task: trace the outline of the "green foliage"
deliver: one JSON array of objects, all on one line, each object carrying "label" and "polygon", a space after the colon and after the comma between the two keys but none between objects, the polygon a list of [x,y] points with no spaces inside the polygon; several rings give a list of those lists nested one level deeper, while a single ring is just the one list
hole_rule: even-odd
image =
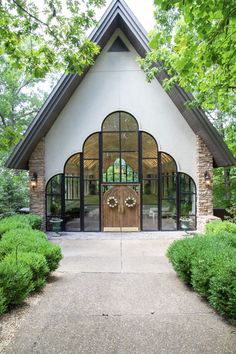
[{"label": "green foliage", "polygon": [[[164,66],[171,78],[166,80],[164,84],[167,89],[170,89],[174,84],[179,83],[187,92],[194,92],[198,103],[202,104],[207,109],[218,109],[224,112],[235,112],[235,88],[236,68],[235,64],[236,22],[235,17],[236,15],[235,0],[224,1],[198,0],[175,1],[165,0],[155,0],[155,12],[156,24],[154,29],[150,34],[150,45],[152,49],[142,64],[149,78],[152,78],[156,72],[162,70]],[[156,69],[152,65],[154,62],[158,62],[160,66]]]},{"label": "green foliage", "polygon": [[187,284],[191,284],[191,264],[193,259],[196,255],[196,253],[201,244],[201,239],[197,236],[195,236],[195,237],[187,239],[174,241],[168,249],[167,254],[167,256],[171,262],[176,272],[180,278],[182,280]]},{"label": "green foliage", "polygon": [[45,258],[50,271],[54,271],[58,267],[59,263],[62,258],[61,250],[59,246],[53,244],[48,242],[45,238],[45,233],[35,230],[18,229],[20,230],[11,230],[6,233],[2,236],[2,240],[0,243],[0,257],[3,257],[8,254],[15,251],[24,252],[32,252],[42,254]]},{"label": "green foliage", "polygon": [[40,216],[33,214],[15,214],[15,215],[8,217],[0,221],[0,227],[2,222],[6,221],[10,223],[15,222],[24,223],[22,224],[28,225],[33,229],[40,230],[41,228],[42,223],[42,219]]},{"label": "green foliage", "polygon": [[218,221],[213,221],[206,224],[205,228],[205,232],[206,234],[221,235],[226,232],[227,233],[231,233],[236,235],[236,224],[232,223],[229,221],[220,221],[216,220]]},{"label": "green foliage", "polygon": [[208,298],[210,293],[210,283],[212,279],[225,264],[225,263],[235,255],[235,253],[230,246],[225,243],[214,238],[213,242],[208,243],[198,254],[192,261],[191,266],[191,283],[194,290],[198,292],[202,296]]},{"label": "green foliage", "polygon": [[6,218],[7,219],[0,220],[0,240],[2,236],[2,235],[8,231],[16,229],[19,230],[23,229],[24,230],[26,229],[31,230],[31,229],[30,225],[25,224],[24,222],[15,220],[11,221],[10,221]]},{"label": "green foliage", "polygon": [[95,8],[101,6],[106,2],[103,0],[86,0],[82,2],[78,0],[69,0],[65,3],[58,1],[46,1],[42,3],[40,7],[34,2],[26,0],[22,1],[15,0],[12,2],[2,2],[0,9],[0,23],[1,29],[0,54],[4,54],[8,56],[12,63],[12,67],[16,67],[23,71],[23,70],[37,78],[43,77],[51,70],[62,70],[68,72],[81,74],[88,65],[92,64],[94,60],[94,56],[98,53],[99,49],[97,45],[88,40],[86,33],[95,23]]},{"label": "green foliage", "polygon": [[3,290],[3,288],[0,288],[0,316],[5,312],[7,307],[6,304],[6,300]]},{"label": "green foliage", "polygon": [[[171,262],[179,277],[186,283],[193,286],[194,290],[204,297],[208,299],[213,307],[221,314],[230,319],[236,320],[236,234],[228,233],[225,231],[214,233],[216,226],[214,226],[209,230],[213,230],[213,234],[208,234],[176,241],[169,247],[167,254]],[[214,223],[217,225],[224,225],[223,221],[222,223]]]},{"label": "green foliage", "polygon": [[210,287],[209,303],[222,315],[235,321],[236,319],[236,257],[235,255],[231,258],[227,258],[222,266],[218,268],[217,272],[211,280]]},{"label": "green foliage", "polygon": [[34,253],[32,252],[24,253],[18,252],[16,257],[16,253],[12,253],[5,258],[5,260],[9,260],[18,264],[24,264],[28,266],[31,270],[32,274],[32,278],[33,288],[36,291],[42,289],[46,282],[46,278],[49,273],[49,269],[47,265],[47,263],[44,256],[40,254]]},{"label": "green foliage", "polygon": [[15,260],[9,259],[5,259],[0,262],[0,286],[3,290],[4,298],[5,296],[7,306],[12,305],[17,305],[21,304],[30,293],[33,289],[32,278],[32,273],[29,266],[21,263],[17,264]]}]

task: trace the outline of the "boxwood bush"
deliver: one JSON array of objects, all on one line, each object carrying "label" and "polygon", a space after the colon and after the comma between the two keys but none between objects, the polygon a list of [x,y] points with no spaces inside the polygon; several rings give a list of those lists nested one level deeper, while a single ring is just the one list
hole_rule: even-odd
[{"label": "boxwood bush", "polygon": [[40,230],[41,228],[42,222],[42,218],[36,215],[32,214],[23,215],[21,214],[15,214],[15,215],[4,218],[0,220],[0,237],[6,232],[13,229],[20,229],[24,228],[31,229],[35,229]]},{"label": "boxwood bush", "polygon": [[40,290],[45,284],[49,272],[54,271],[58,266],[62,256],[60,247],[49,242],[44,232],[38,230],[41,225],[41,218],[33,215],[14,215],[0,220],[0,309],[0,315],[12,306],[21,304],[32,291]]},{"label": "boxwood bush", "polygon": [[168,248],[167,255],[178,275],[185,283],[189,285],[202,296],[206,298],[210,303],[219,313],[232,320],[236,321],[236,233],[221,232],[220,234],[214,234],[200,235],[176,241]]},{"label": "boxwood bush", "polygon": [[5,260],[8,260],[14,263],[14,262],[18,264],[24,264],[30,267],[32,274],[32,276],[33,290],[37,291],[41,289],[42,289],[46,282],[46,277],[47,277],[49,273],[49,269],[45,258],[43,255],[31,252],[27,253],[19,252],[16,253],[12,253],[5,258]]},{"label": "boxwood bush", "polygon": [[44,233],[39,231],[31,230],[12,230],[2,235],[2,240],[0,244],[0,259],[4,257],[8,254],[16,251],[25,252],[32,252],[42,254],[45,258],[50,271],[54,271],[58,267],[59,263],[62,258],[61,250],[59,246],[48,242],[45,237]]},{"label": "boxwood bush", "polygon": [[205,233],[208,234],[220,235],[224,232],[230,233],[232,234],[236,234],[236,224],[233,223],[229,221],[221,221],[215,220],[217,221],[213,221],[206,224],[205,229]]},{"label": "boxwood bush", "polygon": [[3,289],[4,288],[0,288],[0,317],[6,310],[7,306],[6,305],[6,301],[7,303],[6,299]]},{"label": "boxwood bush", "polygon": [[24,300],[30,293],[33,289],[32,276],[33,276],[30,268],[28,265],[21,263],[17,263],[11,259],[5,258],[0,264],[0,286],[3,290],[4,297],[6,300],[6,306],[13,305],[17,305],[21,304]]}]

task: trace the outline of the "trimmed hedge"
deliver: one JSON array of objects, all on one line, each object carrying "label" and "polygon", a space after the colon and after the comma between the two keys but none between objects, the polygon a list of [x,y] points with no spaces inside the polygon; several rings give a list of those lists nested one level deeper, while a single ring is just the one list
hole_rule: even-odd
[{"label": "trimmed hedge", "polygon": [[45,237],[45,234],[39,231],[33,230],[12,230],[2,235],[2,240],[0,244],[0,259],[4,257],[8,254],[16,251],[17,250],[21,252],[32,252],[41,254],[45,257],[48,267],[50,271],[54,271],[58,267],[59,263],[62,258],[61,250],[59,246],[48,242]]},{"label": "trimmed hedge", "polygon": [[3,288],[0,288],[0,316],[5,312],[7,308],[6,303],[6,298],[3,291]]},{"label": "trimmed hedge", "polygon": [[15,254],[16,253],[12,253],[4,259],[14,263],[27,265],[31,269],[32,275],[33,290],[37,291],[41,289],[42,289],[46,282],[46,277],[47,277],[49,273],[49,269],[45,258],[43,255],[31,252],[27,253],[21,253],[23,252]]},{"label": "trimmed hedge", "polygon": [[236,320],[236,234],[232,234],[225,232],[221,232],[221,234],[201,235],[176,241],[168,248],[167,255],[178,275],[185,283],[193,287],[194,290],[207,299],[214,308],[222,315],[232,320]]},{"label": "trimmed hedge", "polygon": [[46,282],[49,272],[54,271],[58,266],[62,256],[60,247],[48,242],[46,234],[38,230],[41,225],[41,218],[34,215],[16,215],[0,220],[0,307],[0,315],[12,306],[21,304],[30,293],[42,289]]},{"label": "trimmed hedge", "polygon": [[33,276],[29,266],[25,264],[21,263],[17,263],[11,259],[4,259],[0,264],[0,286],[3,290],[4,297],[6,300],[6,306],[13,305],[17,305],[21,304],[30,293],[33,289],[32,276]]},{"label": "trimmed hedge", "polygon": [[33,229],[40,230],[41,228],[42,222],[42,218],[36,215],[32,214],[23,215],[21,214],[15,214],[15,215],[4,218],[0,220],[0,237],[6,232],[13,229],[20,229],[24,228],[29,229]]},{"label": "trimmed hedge", "polygon": [[233,223],[229,221],[221,221],[215,220],[217,221],[213,221],[206,224],[205,229],[205,233],[208,234],[220,235],[224,232],[230,233],[232,234],[236,234],[236,224]]}]

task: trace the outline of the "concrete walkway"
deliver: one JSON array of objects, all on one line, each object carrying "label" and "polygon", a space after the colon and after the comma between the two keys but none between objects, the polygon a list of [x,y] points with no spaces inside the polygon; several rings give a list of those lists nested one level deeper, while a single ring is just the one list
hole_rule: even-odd
[{"label": "concrete walkway", "polygon": [[52,239],[54,243],[60,244],[63,250],[64,258],[52,281],[47,286],[37,306],[30,310],[12,342],[6,350],[6,354],[77,354],[129,354],[227,354],[236,354],[236,334],[235,327],[231,326],[223,320],[199,297],[180,282],[176,276],[165,255],[167,248],[174,238],[179,238],[180,234],[138,234],[122,235],[83,234],[66,236]]}]

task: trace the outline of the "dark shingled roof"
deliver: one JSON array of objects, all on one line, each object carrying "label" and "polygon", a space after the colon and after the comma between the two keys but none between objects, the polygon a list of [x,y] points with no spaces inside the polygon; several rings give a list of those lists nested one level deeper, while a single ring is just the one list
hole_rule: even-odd
[{"label": "dark shingled roof", "polygon": [[[6,164],[7,168],[28,169],[28,161],[32,152],[42,137],[44,137],[51,127],[77,87],[82,81],[89,69],[89,68],[80,76],[73,74],[64,74],[34,119],[25,134],[24,138],[16,147],[10,156]],[[98,44],[102,50],[116,29],[120,28],[129,40],[140,56],[144,57],[147,52],[150,51],[147,33],[137,19],[123,0],[114,0],[105,12],[98,25],[90,35],[90,39]],[[193,95],[185,92],[180,86],[175,86],[168,94],[194,132],[202,138],[213,156],[214,160],[214,167],[236,165],[236,161],[232,154],[217,131],[210,122],[202,109],[198,108],[188,109],[185,103],[193,99]],[[157,80],[161,83],[167,74],[164,71],[156,76]]]}]

